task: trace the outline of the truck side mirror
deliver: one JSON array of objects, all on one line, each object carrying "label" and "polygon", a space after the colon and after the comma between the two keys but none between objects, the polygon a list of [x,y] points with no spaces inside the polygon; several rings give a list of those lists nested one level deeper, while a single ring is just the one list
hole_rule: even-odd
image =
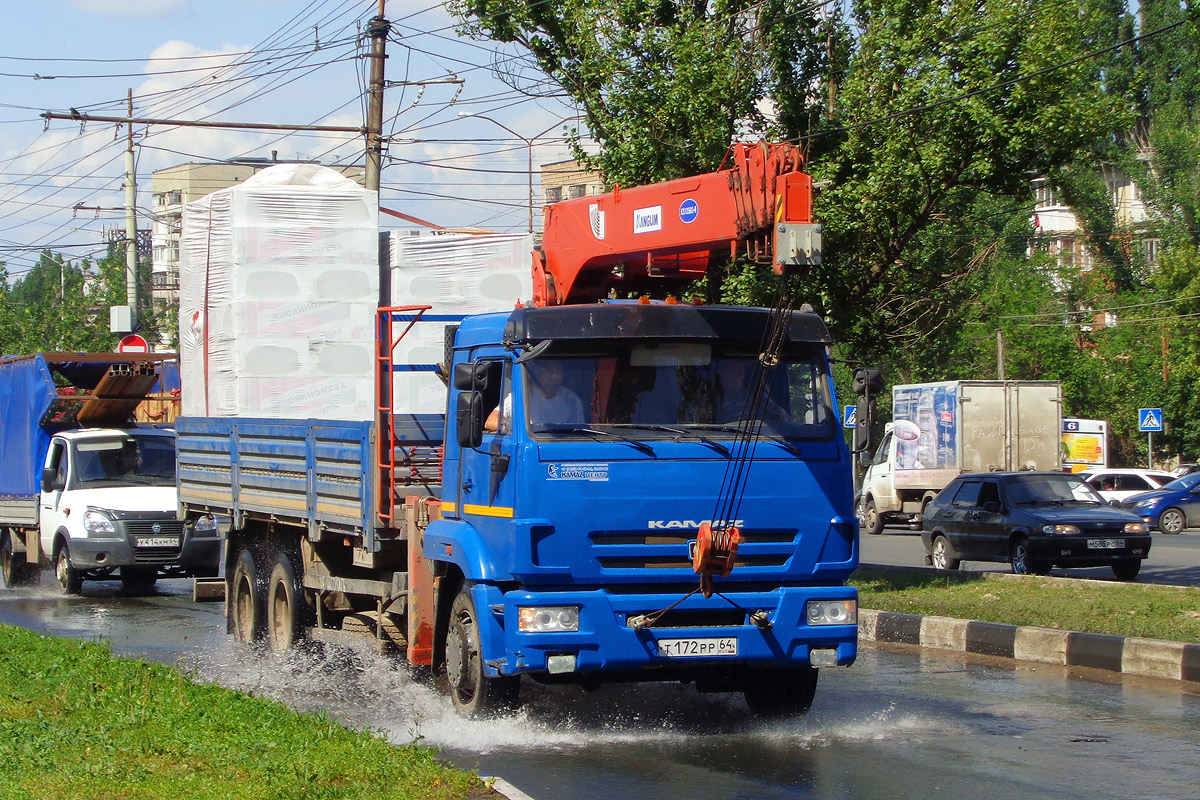
[{"label": "truck side mirror", "polygon": [[457,396],[456,419],[457,441],[461,448],[476,448],[480,446],[482,439],[484,417],[482,411],[482,393],[477,391],[463,391]]},{"label": "truck side mirror", "polygon": [[486,388],[488,381],[488,364],[484,362],[469,362],[456,364],[453,369],[453,386],[458,391],[482,390]]},{"label": "truck side mirror", "polygon": [[864,464],[869,463],[869,458],[867,454],[871,445],[871,433],[875,418],[876,402],[874,397],[863,397],[855,411],[856,421],[852,436],[852,451],[864,454]]},{"label": "truck side mirror", "polygon": [[42,492],[48,492],[55,491],[61,488],[57,483],[57,470],[53,467],[45,467],[42,472]]}]

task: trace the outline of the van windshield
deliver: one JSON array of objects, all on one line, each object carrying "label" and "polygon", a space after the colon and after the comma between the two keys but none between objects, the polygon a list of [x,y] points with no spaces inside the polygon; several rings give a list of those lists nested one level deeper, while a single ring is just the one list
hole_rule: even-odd
[{"label": "van windshield", "polygon": [[175,445],[172,437],[131,434],[132,435],[85,439],[73,442],[75,486],[79,488],[94,488],[126,485],[175,486]]}]

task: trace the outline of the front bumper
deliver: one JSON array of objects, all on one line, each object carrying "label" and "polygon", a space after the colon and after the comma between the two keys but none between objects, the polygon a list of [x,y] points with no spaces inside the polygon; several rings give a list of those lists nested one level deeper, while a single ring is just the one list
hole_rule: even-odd
[{"label": "front bumper", "polygon": [[[1031,555],[1036,559],[1062,566],[1108,566],[1115,562],[1147,558],[1151,545],[1150,534],[1124,535],[1120,536],[1111,534],[1090,536],[1081,534],[1076,536],[1049,537],[1029,540]],[[1088,546],[1089,540],[1107,541],[1115,539],[1124,540],[1124,546],[1119,548],[1093,548]]]},{"label": "front bumper", "polygon": [[[172,518],[158,523],[162,531],[151,531],[146,520],[139,520],[129,524],[124,520],[113,521],[117,532],[107,536],[90,536],[86,538],[71,538],[69,544],[72,566],[84,570],[128,566],[153,567],[165,575],[210,577],[218,574],[222,541],[219,535],[201,536]],[[178,544],[164,545],[162,540],[175,539]]]},{"label": "front bumper", "polygon": [[[729,592],[706,599],[697,593],[679,603],[660,625],[636,630],[628,624],[630,619],[667,608],[686,594],[616,593],[600,589],[585,591],[514,591],[503,593],[495,586],[476,585],[473,596],[478,613],[486,669],[490,675],[549,672],[549,656],[573,656],[573,672],[605,676],[624,675],[629,679],[684,679],[691,673],[809,666],[811,650],[821,649],[827,662],[836,651],[836,665],[847,666],[856,659],[857,624],[808,626],[805,615],[806,601],[816,599],[857,600],[857,590],[847,586],[787,587],[767,591]],[[523,633],[517,630],[518,606],[578,606],[579,631],[566,633]],[[668,657],[659,654],[658,642],[662,639],[723,639],[736,637],[736,655]],[[761,610],[766,613],[771,625],[764,629],[752,623],[746,615]]]}]

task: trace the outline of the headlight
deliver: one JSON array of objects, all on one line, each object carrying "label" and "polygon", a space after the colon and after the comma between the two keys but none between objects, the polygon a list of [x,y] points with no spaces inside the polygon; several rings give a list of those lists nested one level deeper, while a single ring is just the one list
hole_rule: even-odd
[{"label": "headlight", "polygon": [[218,525],[215,518],[211,515],[203,515],[196,520],[193,525],[193,529],[195,533],[205,535],[211,535],[216,533]]},{"label": "headlight", "polygon": [[1065,524],[1049,525],[1049,524],[1042,527],[1043,533],[1051,535],[1076,535],[1081,532],[1079,528],[1072,524]]},{"label": "headlight", "polygon": [[524,633],[575,632],[579,631],[579,608],[575,606],[543,607],[518,607],[518,630]]},{"label": "headlight", "polygon": [[1149,530],[1148,526],[1143,522],[1129,522],[1124,527],[1124,533],[1129,534],[1146,534]]},{"label": "headlight", "polygon": [[84,513],[83,524],[85,531],[89,534],[115,534],[115,527],[111,519],[106,515],[98,511],[90,509]]},{"label": "headlight", "polygon": [[857,623],[857,600],[809,600],[806,604],[806,617],[808,625],[848,625]]}]

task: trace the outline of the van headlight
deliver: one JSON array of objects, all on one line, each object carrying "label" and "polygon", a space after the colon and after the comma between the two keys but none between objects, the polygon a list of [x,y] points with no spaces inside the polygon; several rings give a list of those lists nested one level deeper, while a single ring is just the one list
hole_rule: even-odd
[{"label": "van headlight", "polygon": [[517,608],[518,614],[518,631],[524,633],[578,632],[579,628],[579,606],[543,606],[529,607],[521,606]]},{"label": "van headlight", "polygon": [[806,602],[806,616],[807,624],[812,626],[829,625],[848,625],[857,623],[857,600],[810,600]]},{"label": "van headlight", "polygon": [[216,535],[218,527],[217,522],[214,516],[205,514],[196,519],[193,525],[193,530],[196,534],[204,536]]},{"label": "van headlight", "polygon": [[88,535],[115,534],[115,527],[111,518],[102,512],[93,509],[89,509],[84,513],[83,520],[83,526]]}]

